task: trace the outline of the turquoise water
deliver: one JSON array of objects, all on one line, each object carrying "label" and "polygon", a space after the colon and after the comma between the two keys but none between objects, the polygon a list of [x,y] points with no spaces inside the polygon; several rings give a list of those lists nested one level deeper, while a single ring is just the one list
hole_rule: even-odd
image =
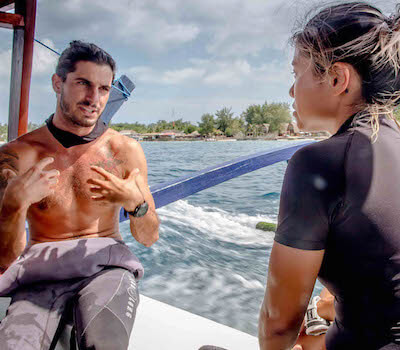
[{"label": "turquoise water", "polygon": [[[255,230],[255,224],[260,221],[277,222],[280,191],[287,162],[281,162],[239,177],[186,198],[157,210],[161,223],[159,241],[150,248],[142,247],[130,235],[128,222],[121,223],[121,230],[125,240],[140,259],[145,268],[145,275],[140,284],[141,293],[145,295],[238,329],[256,336],[259,309],[263,298],[269,257],[274,233]],[[284,146],[289,143],[293,146],[293,141],[240,141],[236,142],[141,142],[148,162],[150,186],[180,177],[213,165],[242,156]]]}]

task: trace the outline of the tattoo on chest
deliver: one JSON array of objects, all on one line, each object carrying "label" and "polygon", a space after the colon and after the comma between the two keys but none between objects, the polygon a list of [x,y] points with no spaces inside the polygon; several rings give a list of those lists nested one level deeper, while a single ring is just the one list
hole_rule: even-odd
[{"label": "tattoo on chest", "polygon": [[104,159],[94,162],[93,162],[89,165],[94,165],[102,168],[109,172],[113,173],[114,175],[118,175],[119,171],[118,171],[117,167],[124,163],[121,159],[116,158],[117,154],[116,154],[112,151],[112,147],[110,143],[110,141],[108,141],[105,148],[101,151],[105,153],[101,154]]},{"label": "tattoo on chest", "polygon": [[113,173],[113,174],[117,175],[118,173],[117,167],[123,163],[123,161],[118,159],[107,159],[105,160],[104,160],[92,163],[91,165],[94,165],[102,168],[109,172]]}]

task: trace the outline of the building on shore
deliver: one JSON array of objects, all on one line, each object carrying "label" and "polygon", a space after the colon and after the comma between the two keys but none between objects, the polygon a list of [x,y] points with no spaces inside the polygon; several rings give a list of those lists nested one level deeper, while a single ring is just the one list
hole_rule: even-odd
[{"label": "building on shore", "polygon": [[246,137],[252,137],[256,138],[257,137],[261,137],[265,136],[269,134],[270,125],[269,123],[265,123],[263,124],[249,124],[248,129],[247,127]]},{"label": "building on shore", "polygon": [[160,132],[136,134],[138,133],[134,132],[135,131],[127,130],[132,132],[123,134],[141,141],[185,141],[200,140],[201,136],[199,132],[195,131],[190,134],[186,134],[179,130],[164,130]]},{"label": "building on shore", "polygon": [[285,123],[281,126],[279,134],[280,137],[301,137],[299,138],[310,137],[314,138],[323,139],[329,137],[329,133],[325,131],[312,132],[302,131],[298,127],[297,123],[291,122],[289,123]]},{"label": "building on shore", "polygon": [[289,123],[281,123],[279,129],[278,136],[285,136],[287,135]]},{"label": "building on shore", "polygon": [[159,139],[160,141],[177,140],[184,138],[186,135],[185,133],[179,130],[163,130],[163,131],[159,133]]},{"label": "building on shore", "polygon": [[121,130],[119,133],[126,136],[134,139],[138,141],[140,141],[144,138],[142,138],[142,134],[137,133],[135,130]]},{"label": "building on shore", "polygon": [[286,135],[291,136],[298,136],[302,133],[301,132],[298,127],[297,123],[290,122],[287,127],[286,134]]}]

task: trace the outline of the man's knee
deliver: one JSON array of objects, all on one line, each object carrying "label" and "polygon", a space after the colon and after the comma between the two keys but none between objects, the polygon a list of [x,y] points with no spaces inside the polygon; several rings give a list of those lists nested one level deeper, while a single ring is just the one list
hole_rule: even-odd
[{"label": "man's knee", "polygon": [[[125,270],[118,269],[107,271],[103,274],[91,285],[89,283],[81,296],[77,301],[75,308],[75,321],[78,341],[82,349],[127,349],[136,314],[136,310],[139,302],[139,296],[137,283],[133,275]],[[98,287],[101,280],[101,289]]]},{"label": "man's knee", "polygon": [[125,350],[128,348],[129,344],[130,331],[128,331],[125,326],[121,321],[111,310],[104,308],[90,323],[82,334],[76,333],[79,346],[79,349],[84,350],[107,350],[111,349],[120,350]]}]

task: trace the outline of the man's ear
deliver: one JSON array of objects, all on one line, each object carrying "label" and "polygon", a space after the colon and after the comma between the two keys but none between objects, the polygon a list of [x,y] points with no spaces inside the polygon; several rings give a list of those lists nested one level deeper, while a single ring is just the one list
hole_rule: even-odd
[{"label": "man's ear", "polygon": [[55,94],[60,94],[61,92],[62,80],[57,74],[53,74],[52,77],[52,84],[53,90],[57,93]]},{"label": "man's ear", "polygon": [[342,62],[337,62],[332,65],[329,74],[329,79],[330,85],[333,90],[334,95],[337,96],[349,92],[350,79],[351,73],[351,69],[349,64]]}]

